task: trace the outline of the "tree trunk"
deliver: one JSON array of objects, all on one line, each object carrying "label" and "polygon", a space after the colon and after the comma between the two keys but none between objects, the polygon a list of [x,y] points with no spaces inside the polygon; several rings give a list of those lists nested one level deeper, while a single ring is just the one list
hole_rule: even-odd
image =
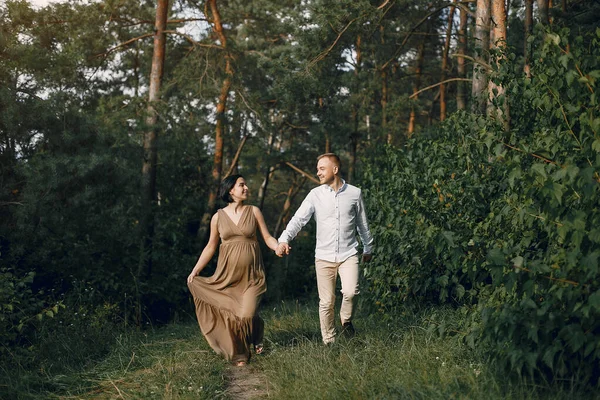
[{"label": "tree trunk", "polygon": [[388,94],[387,77],[387,73],[386,69],[381,69],[380,72],[382,88],[381,89],[381,102],[380,100],[381,108],[381,121],[382,131],[385,135],[387,144],[391,144],[392,138],[387,126],[387,112]]},{"label": "tree trunk", "polygon": [[169,8],[169,0],[158,0],[156,9],[153,52],[148,97],[146,124],[146,131],[143,137],[143,157],[141,183],[141,207],[140,230],[141,234],[139,262],[135,277],[137,303],[136,310],[137,323],[141,324],[142,314],[141,296],[139,289],[140,279],[147,278],[151,275],[152,243],[154,232],[154,208],[156,201],[156,168],[157,160],[158,112],[164,67],[166,43],[166,36],[165,32]]},{"label": "tree trunk", "polygon": [[[424,39],[419,43],[415,71],[415,76],[413,80],[413,94],[415,94],[419,89],[424,60]],[[407,137],[410,138],[414,133],[416,122],[416,112],[414,106],[411,107],[407,132]],[[414,101],[418,101],[418,95],[414,95]]]},{"label": "tree trunk", "polygon": [[[457,70],[459,78],[465,78],[466,74],[464,54],[466,56],[467,48],[467,34],[468,14],[466,9],[462,8],[460,10],[460,21],[458,33],[458,47]],[[466,109],[466,102],[465,83],[462,81],[458,81],[457,88],[457,109],[462,110]]]},{"label": "tree trunk", "polygon": [[525,32],[524,43],[524,61],[525,59],[524,71],[527,77],[531,77],[530,66],[530,59],[528,39],[531,34],[532,30],[533,22],[533,0],[525,0],[525,15],[524,28]]},{"label": "tree trunk", "polygon": [[550,22],[549,13],[549,0],[537,0],[539,18],[541,23],[547,26]]},{"label": "tree trunk", "polygon": [[[353,131],[350,136],[350,157],[348,169],[348,174],[347,178],[349,183],[353,183],[355,176],[355,172],[357,157],[358,142],[360,138],[359,125],[359,107],[355,98],[352,107],[352,111]],[[360,91],[360,72],[362,59],[361,44],[361,36],[358,34],[356,42],[356,65],[354,70],[355,90],[356,96]]]},{"label": "tree trunk", "polygon": [[278,237],[283,230],[284,226],[287,224],[293,200],[303,186],[307,179],[304,175],[300,178],[294,180],[294,181],[288,190],[284,204],[281,212],[274,230],[274,237]]},{"label": "tree trunk", "polygon": [[[492,0],[492,24],[495,41],[492,45],[493,48],[506,49],[506,39],[507,35],[505,5],[504,0]],[[505,98],[503,105],[498,108],[490,106],[489,110],[491,115],[495,114],[498,119],[502,121],[506,131],[509,129],[509,123],[508,102]],[[497,85],[493,82],[490,82],[489,87],[489,96],[490,100],[505,95],[505,91],[504,87]]]},{"label": "tree trunk", "polygon": [[214,30],[224,51],[225,63],[225,79],[223,80],[216,110],[215,149],[212,173],[212,181],[208,198],[206,210],[202,218],[198,235],[205,244],[208,240],[210,219],[216,210],[217,202],[217,196],[222,175],[223,159],[225,115],[228,97],[231,86],[233,71],[231,60],[231,56],[228,52],[227,43],[227,39],[224,33],[220,15],[217,5],[217,0],[208,0],[212,16],[212,22]]},{"label": "tree trunk", "polygon": [[[473,107],[473,112],[478,113],[485,113],[487,101],[487,72],[485,68],[489,51],[490,23],[490,0],[477,0],[475,24],[475,51],[476,55],[473,72],[473,83],[472,87]],[[483,61],[483,64],[476,61]]]},{"label": "tree trunk", "polygon": [[[451,6],[449,10],[448,25],[446,30],[446,34],[444,47],[442,55],[441,70],[441,80],[443,83],[446,79],[447,73],[447,63],[450,44],[452,31],[453,21],[455,6]],[[447,109],[446,94],[446,84],[442,83],[440,86],[440,121],[444,121],[446,118]],[[455,3],[458,0],[454,0]]]},{"label": "tree trunk", "polygon": [[[264,202],[270,180],[274,173],[276,168],[276,167],[272,165],[266,167],[265,171],[265,175],[262,183],[259,189],[258,196],[258,201],[259,207],[262,211],[264,207]],[[272,130],[269,136],[268,142],[267,155],[271,155],[275,139],[275,135]]]}]

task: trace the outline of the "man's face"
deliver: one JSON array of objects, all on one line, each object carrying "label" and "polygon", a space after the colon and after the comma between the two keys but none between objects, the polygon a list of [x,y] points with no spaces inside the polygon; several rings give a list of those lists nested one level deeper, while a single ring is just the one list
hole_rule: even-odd
[{"label": "man's face", "polygon": [[327,156],[319,160],[317,164],[317,175],[319,179],[321,184],[329,184],[333,183],[338,169],[330,160]]}]

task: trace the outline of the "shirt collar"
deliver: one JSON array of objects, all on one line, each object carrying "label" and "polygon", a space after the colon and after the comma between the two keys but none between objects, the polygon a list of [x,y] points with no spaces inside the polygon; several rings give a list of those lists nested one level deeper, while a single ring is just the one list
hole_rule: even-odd
[{"label": "shirt collar", "polygon": [[[346,190],[347,186],[348,186],[345,180],[341,178],[342,184],[338,191],[340,193]],[[323,185],[331,192],[335,191],[333,190],[334,189],[330,187],[332,186],[327,185]]]}]

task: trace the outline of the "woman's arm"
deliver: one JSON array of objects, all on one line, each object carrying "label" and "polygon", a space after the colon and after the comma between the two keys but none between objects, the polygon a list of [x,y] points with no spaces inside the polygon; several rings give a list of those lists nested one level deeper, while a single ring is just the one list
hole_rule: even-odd
[{"label": "woman's arm", "polygon": [[259,208],[255,206],[251,206],[259,227],[259,229],[265,242],[268,247],[274,251],[276,250],[278,245],[278,241],[270,234],[267,227],[262,213]]},{"label": "woman's arm", "polygon": [[208,243],[202,252],[196,264],[187,279],[188,284],[192,282],[194,277],[198,275],[205,267],[216,252],[219,243],[218,220],[218,213],[215,213],[211,219],[210,228],[210,235]]}]

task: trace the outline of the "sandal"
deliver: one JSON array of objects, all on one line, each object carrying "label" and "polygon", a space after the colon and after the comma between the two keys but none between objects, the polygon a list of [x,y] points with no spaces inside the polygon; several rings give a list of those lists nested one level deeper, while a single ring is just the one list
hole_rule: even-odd
[{"label": "sandal", "polygon": [[258,355],[263,353],[264,352],[264,348],[263,344],[257,344],[253,346],[256,354]]},{"label": "sandal", "polygon": [[246,366],[247,362],[246,364],[246,361],[239,361],[236,363],[236,367],[242,367]]}]

